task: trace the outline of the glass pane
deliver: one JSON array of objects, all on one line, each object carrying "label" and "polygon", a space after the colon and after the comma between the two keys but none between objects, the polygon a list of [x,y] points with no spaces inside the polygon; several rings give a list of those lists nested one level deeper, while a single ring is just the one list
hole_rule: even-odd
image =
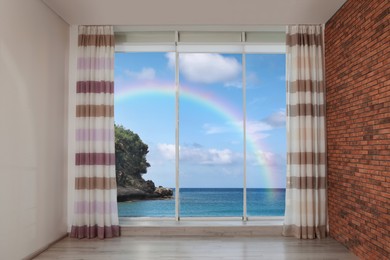
[{"label": "glass pane", "polygon": [[180,216],[185,217],[193,216],[210,217],[242,216],[243,200],[243,155],[242,106],[242,54],[181,53],[179,57],[180,93],[179,109],[180,119]]},{"label": "glass pane", "polygon": [[247,138],[247,208],[248,216],[282,216],[284,212],[286,168],[286,144],[285,109],[286,105],[285,70],[285,54],[248,54],[246,57],[246,76],[247,80],[246,97],[247,122],[246,126]]},{"label": "glass pane", "polygon": [[171,68],[167,53],[116,53],[115,58],[115,123],[121,130],[116,131],[116,150],[118,193],[118,201],[125,201],[118,203],[119,216],[159,217],[174,216],[175,212],[175,205],[173,197],[169,198],[164,198],[156,192],[154,186],[161,186],[171,189],[175,187],[175,167],[174,154],[175,132],[175,71]]}]

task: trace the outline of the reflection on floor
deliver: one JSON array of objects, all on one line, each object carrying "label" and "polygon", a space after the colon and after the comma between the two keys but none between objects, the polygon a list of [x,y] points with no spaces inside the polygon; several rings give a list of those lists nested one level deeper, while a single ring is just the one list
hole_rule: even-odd
[{"label": "reflection on floor", "polygon": [[95,240],[82,240],[66,238],[51,247],[35,259],[76,259],[95,260],[99,259],[122,260],[134,259],[138,260],[155,259],[161,260],[210,259],[224,259],[228,260],[253,259],[287,259],[291,260],[298,259],[308,259],[312,260],[319,259],[345,260],[359,259],[354,256],[344,247],[334,240],[329,238],[320,240],[300,240],[293,238],[288,238],[279,236],[263,237],[190,237],[125,237],[103,240],[93,239]]}]

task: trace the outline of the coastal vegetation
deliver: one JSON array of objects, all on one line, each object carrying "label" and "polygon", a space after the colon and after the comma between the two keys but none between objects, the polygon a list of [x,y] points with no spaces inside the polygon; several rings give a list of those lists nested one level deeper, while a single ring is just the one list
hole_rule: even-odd
[{"label": "coastal vegetation", "polygon": [[148,149],[148,145],[143,142],[139,136],[139,135],[126,128],[121,125],[115,125],[115,144],[116,166],[116,177],[118,188],[118,201],[125,201],[137,199],[150,199],[171,197],[173,193],[172,190],[160,186],[157,188],[152,180],[144,180],[143,175],[147,173],[147,168],[151,166],[146,157],[149,151]]}]

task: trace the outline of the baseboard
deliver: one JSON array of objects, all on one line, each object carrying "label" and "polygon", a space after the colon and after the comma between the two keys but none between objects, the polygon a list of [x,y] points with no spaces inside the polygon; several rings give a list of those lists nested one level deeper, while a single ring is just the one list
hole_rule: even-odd
[{"label": "baseboard", "polygon": [[36,257],[45,251],[50,247],[56,243],[63,239],[69,235],[68,232],[57,239],[50,243],[49,243],[45,246],[35,251],[27,256],[22,259],[24,260],[30,260]]}]

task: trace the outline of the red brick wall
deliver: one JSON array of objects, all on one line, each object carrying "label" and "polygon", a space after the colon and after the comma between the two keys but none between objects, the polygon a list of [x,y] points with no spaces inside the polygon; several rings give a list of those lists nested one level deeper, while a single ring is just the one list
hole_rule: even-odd
[{"label": "red brick wall", "polygon": [[325,51],[327,94],[327,123],[329,218],[330,236],[341,242],[355,254],[364,259],[390,259],[390,72],[390,0],[349,0],[342,7],[326,24],[325,35]]}]

